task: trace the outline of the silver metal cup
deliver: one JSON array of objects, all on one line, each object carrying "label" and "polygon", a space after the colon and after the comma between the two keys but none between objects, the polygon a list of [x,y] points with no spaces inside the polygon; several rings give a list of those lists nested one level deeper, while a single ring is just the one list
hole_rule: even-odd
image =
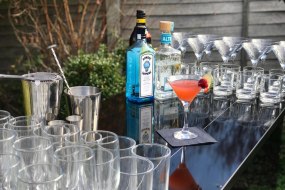
[{"label": "silver metal cup", "polygon": [[34,73],[31,73],[23,75],[22,82],[23,93],[24,99],[24,104],[26,115],[30,116],[31,115],[35,116],[41,121],[45,123],[52,120],[56,119],[60,109],[60,101],[63,89],[63,81],[61,76],[55,73],[43,72],[38,72]]},{"label": "silver metal cup", "polygon": [[73,86],[75,87],[70,87],[70,91],[66,90],[63,91],[66,95],[68,103],[69,110],[71,115],[80,115],[83,121],[82,125],[80,125],[80,131],[96,131],[98,127],[99,112],[100,106],[101,96],[101,92],[99,88],[90,86]]}]

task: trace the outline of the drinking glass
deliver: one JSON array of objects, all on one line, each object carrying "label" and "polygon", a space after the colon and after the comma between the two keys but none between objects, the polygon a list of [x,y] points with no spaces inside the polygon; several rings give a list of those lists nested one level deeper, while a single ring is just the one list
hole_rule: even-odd
[{"label": "drinking glass", "polygon": [[133,139],[129,137],[123,136],[119,136],[119,145],[120,157],[131,156],[132,154],[132,148],[136,145],[136,141]]},{"label": "drinking glass", "polygon": [[256,67],[257,65],[260,61],[264,61],[266,59],[267,55],[271,50],[272,48],[273,40],[269,39],[252,39],[243,43],[242,46],[244,48],[248,55],[250,59],[253,66]]},{"label": "drinking glass", "polygon": [[149,160],[145,158],[136,156],[128,156],[121,158],[119,157],[115,158],[119,161],[120,165],[120,170],[118,171],[118,168],[114,168],[112,169],[119,173],[119,185],[118,189],[123,190],[149,190],[153,189],[153,170],[154,166],[152,162]]},{"label": "drinking glass", "polygon": [[257,95],[258,87],[257,87],[259,84],[259,75],[257,75],[254,71],[244,70],[245,71],[240,71],[238,75],[238,80],[236,86],[236,96],[240,102],[249,102],[255,99]]},{"label": "drinking glass", "polygon": [[272,46],[272,49],[279,62],[279,63],[283,70],[285,70],[285,42],[284,40],[282,44],[281,42],[278,44],[276,44]]},{"label": "drinking glass", "polygon": [[9,112],[4,110],[0,110],[0,128],[3,128],[6,123],[10,120],[11,116]]},{"label": "drinking glass", "polygon": [[245,71],[257,76],[256,78],[257,80],[256,91],[257,95],[258,95],[260,87],[261,78],[265,71],[264,72],[264,68],[255,66],[245,66],[243,69],[243,71]]},{"label": "drinking glass", "polygon": [[102,140],[102,136],[99,132],[95,131],[90,131],[86,132],[83,132],[81,136],[81,140],[83,143],[84,144],[89,147],[94,148],[98,148],[98,143]]},{"label": "drinking glass", "polygon": [[198,95],[202,88],[197,84],[201,77],[198,75],[175,75],[167,78],[170,85],[173,89],[183,106],[184,110],[184,124],[182,130],[175,132],[174,135],[175,138],[180,140],[185,139],[192,139],[197,137],[197,134],[195,134],[189,131],[188,123],[188,119],[189,107],[194,98]]},{"label": "drinking glass", "polygon": [[42,131],[42,135],[50,139],[52,143],[57,142],[65,142],[65,140],[70,138],[70,132],[69,128],[66,127],[62,125],[53,125],[49,126],[45,126]]},{"label": "drinking glass", "polygon": [[[114,176],[114,171],[112,170],[114,163],[115,160],[114,159],[112,152],[106,149],[102,148],[94,148],[93,151],[94,151],[95,161],[94,170],[95,168],[95,179],[94,184],[95,182],[95,189],[93,190],[112,190],[112,179]],[[119,181],[119,179],[116,180]]]},{"label": "drinking glass", "polygon": [[110,184],[112,184],[112,189],[116,189],[118,186],[119,181],[118,180],[120,165],[118,158],[120,157],[119,144],[119,138],[115,133],[108,131],[100,130],[96,130],[98,131],[90,131],[83,133],[81,138],[84,144],[85,144],[93,149],[97,148],[101,148],[106,149],[112,153],[114,159],[113,168],[117,168],[118,169],[114,170],[118,172],[112,173]]},{"label": "drinking glass", "polygon": [[241,70],[241,66],[240,65],[231,63],[232,64],[222,64],[221,67],[223,69],[228,73],[232,73],[234,74],[233,89],[235,93],[235,89],[237,81],[238,74]]},{"label": "drinking glass", "polygon": [[207,34],[198,34],[196,35],[188,36],[187,41],[189,45],[192,49],[196,57],[196,63],[197,69],[199,69],[202,58],[204,54],[204,53],[209,54],[210,54],[214,43],[214,41],[217,37],[218,39],[217,35]]},{"label": "drinking glass", "polygon": [[12,146],[15,141],[17,137],[17,133],[15,131],[8,129],[0,128],[0,154],[7,153],[13,153],[13,149]]},{"label": "drinking glass", "polygon": [[14,154],[0,154],[0,189],[13,189],[11,190],[18,189],[17,187],[16,189],[17,181],[17,173],[21,166],[20,157]]},{"label": "drinking glass", "polygon": [[270,106],[275,104],[280,103],[282,96],[282,87],[283,77],[280,77],[280,75],[276,75],[272,74],[271,75],[267,74],[264,74],[261,79],[260,90],[260,100],[263,105],[268,105]]},{"label": "drinking glass", "polygon": [[68,141],[71,143],[76,143],[80,141],[80,131],[78,126],[71,124],[63,123],[65,124],[57,125],[53,125],[47,126],[43,128],[43,136],[45,136],[49,138],[51,138],[52,143],[55,142],[62,141],[60,142]]},{"label": "drinking glass", "polygon": [[213,73],[214,73],[213,78],[213,90],[214,98],[227,98],[233,94],[234,88],[234,81],[236,73],[232,72],[233,71],[226,69],[228,68],[217,68],[219,69],[215,69]]},{"label": "drinking glass", "polygon": [[18,183],[17,184],[17,190],[56,190],[65,189],[62,185],[63,174],[61,169],[60,169],[58,165],[50,164],[35,164],[33,165],[29,165],[19,170],[17,178]]},{"label": "drinking glass", "polygon": [[24,137],[19,139],[14,142],[13,147],[14,150],[16,155],[18,155],[21,159],[21,161],[24,166],[32,164],[43,163],[51,163],[52,161],[52,153],[53,155],[52,149],[52,145],[51,140],[45,137],[35,136],[31,136],[29,137]]},{"label": "drinking glass", "polygon": [[167,190],[168,188],[169,178],[170,160],[171,150],[167,146],[159,144],[154,143],[152,144],[140,144],[135,146],[132,150],[133,155],[146,158],[153,162],[153,166],[154,164],[153,175],[153,180],[155,183],[154,187],[153,185],[153,190]]},{"label": "drinking glass", "polygon": [[54,153],[55,163],[61,168],[63,176],[63,182],[62,189],[72,189],[76,190],[87,189],[95,189],[94,179],[95,179],[94,173],[95,175],[94,167],[95,161],[94,154],[92,149],[86,146],[76,145],[67,146],[57,149]]},{"label": "drinking glass", "polygon": [[269,71],[269,75],[277,75],[281,77],[282,79],[282,97],[285,97],[285,71],[282,69],[270,69]]},{"label": "drinking glass", "polygon": [[183,56],[186,51],[187,45],[187,40],[188,36],[192,35],[192,33],[186,32],[174,32],[172,35],[172,47],[181,51],[181,52]]},{"label": "drinking glass", "polygon": [[241,49],[242,47],[242,43],[246,41],[246,39],[241,37],[237,37],[225,36],[220,39],[218,39],[214,41],[214,45],[220,54],[222,58],[224,63],[228,63],[229,61],[230,60],[234,60],[237,54]]},{"label": "drinking glass", "polygon": [[26,137],[34,135],[33,130],[42,126],[42,124],[36,117],[32,116],[18,116],[20,117],[15,117],[11,119],[10,120],[5,126],[5,128],[8,128],[16,131],[17,133],[17,137],[19,138]]}]

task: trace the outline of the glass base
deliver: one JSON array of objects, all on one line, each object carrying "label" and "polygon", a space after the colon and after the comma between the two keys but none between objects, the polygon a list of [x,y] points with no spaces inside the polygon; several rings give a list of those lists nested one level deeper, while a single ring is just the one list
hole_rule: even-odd
[{"label": "glass base", "polygon": [[199,136],[189,131],[181,131],[183,130],[174,132],[174,136],[176,139],[183,140],[187,140],[197,138],[195,137]]}]

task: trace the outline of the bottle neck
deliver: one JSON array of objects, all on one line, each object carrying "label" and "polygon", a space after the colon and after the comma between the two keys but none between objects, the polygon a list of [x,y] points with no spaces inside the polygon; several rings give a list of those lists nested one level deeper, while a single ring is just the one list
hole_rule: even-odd
[{"label": "bottle neck", "polygon": [[161,44],[164,45],[170,45],[172,42],[172,37],[171,33],[161,33],[160,40]]},{"label": "bottle neck", "polygon": [[139,25],[145,25],[146,23],[146,19],[144,18],[137,18],[136,22],[138,26]]}]

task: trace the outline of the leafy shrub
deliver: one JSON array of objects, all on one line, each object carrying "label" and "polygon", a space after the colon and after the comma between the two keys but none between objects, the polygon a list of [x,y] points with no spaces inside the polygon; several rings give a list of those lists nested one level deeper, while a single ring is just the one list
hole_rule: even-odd
[{"label": "leafy shrub", "polygon": [[87,54],[81,51],[75,56],[70,56],[65,64],[64,71],[68,82],[70,86],[83,86],[81,85],[96,86],[102,90],[102,98],[103,100],[114,95],[124,92],[125,82],[125,75],[124,70],[126,49],[124,43],[120,42],[113,51],[109,52],[105,44],[101,44],[97,52],[92,54]]}]

